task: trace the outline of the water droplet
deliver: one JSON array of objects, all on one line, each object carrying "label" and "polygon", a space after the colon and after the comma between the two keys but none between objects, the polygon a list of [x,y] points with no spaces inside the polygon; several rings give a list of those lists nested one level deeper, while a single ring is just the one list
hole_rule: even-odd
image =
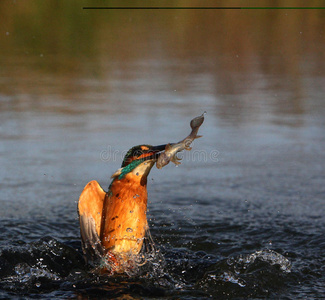
[{"label": "water droplet", "polygon": [[139,176],[139,172],[136,172],[136,175]]},{"label": "water droplet", "polygon": [[131,210],[130,209],[130,213],[133,213],[135,211]]},{"label": "water droplet", "polygon": [[130,233],[134,231],[133,230],[132,228],[127,228],[126,231]]},{"label": "water droplet", "polygon": [[134,199],[138,197],[141,197],[137,194],[136,193],[133,197]]},{"label": "water droplet", "polygon": [[38,289],[41,285],[41,283],[40,282],[36,282],[35,285]]}]

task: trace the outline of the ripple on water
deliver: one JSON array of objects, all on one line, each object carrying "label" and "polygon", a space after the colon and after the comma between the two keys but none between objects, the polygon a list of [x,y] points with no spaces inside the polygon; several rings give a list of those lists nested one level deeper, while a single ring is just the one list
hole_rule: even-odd
[{"label": "ripple on water", "polygon": [[115,296],[127,294],[146,296],[175,296],[179,297],[196,296],[207,296],[211,295],[223,297],[226,295],[239,297],[275,295],[285,284],[292,265],[289,260],[277,252],[270,250],[264,250],[225,259],[221,259],[201,251],[194,252],[186,249],[164,249],[153,251],[140,258],[126,274],[116,274],[112,276],[97,274],[91,266],[86,266],[83,260],[80,249],[75,249],[50,237],[46,237],[36,242],[15,247],[10,247],[2,251],[0,255],[1,281],[0,285],[2,289],[18,295],[41,294],[55,295],[56,298],[64,298],[72,295],[105,295]]}]

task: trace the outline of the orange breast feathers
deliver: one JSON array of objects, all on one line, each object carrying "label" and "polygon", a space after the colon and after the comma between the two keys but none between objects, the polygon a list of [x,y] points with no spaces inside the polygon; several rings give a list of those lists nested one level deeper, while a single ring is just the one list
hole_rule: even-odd
[{"label": "orange breast feathers", "polygon": [[108,250],[114,253],[118,253],[127,252],[131,254],[137,254],[140,252],[148,225],[146,216],[147,208],[147,191],[146,186],[139,183],[140,178],[131,173],[130,173],[120,180],[116,178],[112,183],[110,187],[109,196],[105,201],[103,209],[101,228],[101,234],[100,238],[103,246]]}]

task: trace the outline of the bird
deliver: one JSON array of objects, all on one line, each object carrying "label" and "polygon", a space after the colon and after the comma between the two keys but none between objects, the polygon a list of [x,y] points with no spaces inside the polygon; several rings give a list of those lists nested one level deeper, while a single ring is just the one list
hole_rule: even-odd
[{"label": "bird", "polygon": [[144,252],[156,251],[151,237],[147,220],[147,177],[155,163],[159,170],[171,161],[177,165],[180,164],[177,153],[184,150],[191,150],[190,144],[199,137],[197,133],[204,120],[205,112],[190,121],[191,133],[184,139],[179,142],[155,146],[145,144],[132,147],[125,155],[121,167],[112,176],[112,181],[106,193],[96,180],[90,181],[83,190],[78,200],[78,209],[83,253],[87,263],[94,265],[99,261],[104,262],[99,264],[99,272],[118,273],[124,273],[130,267],[134,266],[133,262],[139,262],[140,254]]},{"label": "bird", "polygon": [[82,246],[83,251],[86,261],[90,264],[94,264],[100,259],[105,257],[106,261],[104,267],[100,267],[101,272],[119,273],[124,272],[125,266],[124,262],[137,257],[143,251],[145,251],[154,246],[150,233],[146,214],[147,212],[147,177],[162,151],[166,149],[166,145],[162,145],[154,146],[145,144],[132,147],[126,154],[120,167],[112,176],[112,180],[107,192],[103,189],[97,181],[93,180],[88,183],[83,190],[79,198],[78,204],[78,208]]}]

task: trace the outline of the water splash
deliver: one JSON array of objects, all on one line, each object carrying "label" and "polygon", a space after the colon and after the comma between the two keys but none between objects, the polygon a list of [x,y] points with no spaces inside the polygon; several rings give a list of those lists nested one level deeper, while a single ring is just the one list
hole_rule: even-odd
[{"label": "water splash", "polygon": [[[263,297],[272,295],[272,291],[279,289],[284,284],[286,276],[291,270],[291,262],[281,254],[271,250],[263,250],[248,254],[243,254],[220,261],[210,266],[202,278],[198,280],[197,285],[201,288],[210,293],[213,293],[219,296],[238,297]],[[221,290],[223,294],[219,294]]]},{"label": "water splash", "polygon": [[[217,297],[259,297],[272,295],[270,291],[278,289],[285,280],[291,268],[291,262],[277,252],[270,250],[264,250],[221,260],[202,251],[194,252],[183,249],[163,249],[157,250],[148,236],[143,241],[145,251],[137,255],[128,252],[122,256],[115,255],[109,252],[93,267],[86,265],[80,253],[81,249],[76,250],[52,238],[44,238],[37,242],[13,248],[3,249],[0,255],[0,288],[19,295],[25,295],[33,293],[42,294],[57,290],[65,291],[83,295],[85,289],[93,291],[94,295],[121,295],[121,291],[126,294],[152,295],[156,293],[160,296],[165,295],[192,296],[193,290],[201,295],[213,295]],[[101,271],[106,268],[106,272]]]},{"label": "water splash", "polygon": [[148,278],[148,277],[157,279],[165,274],[164,267],[164,260],[162,256],[158,250],[152,249],[152,251],[140,253],[140,255],[129,252],[116,254],[111,252],[107,252],[105,256],[102,257],[96,267],[90,271],[94,274],[105,274],[109,276],[119,274],[123,274],[129,277],[143,277]]},{"label": "water splash", "polygon": [[[219,279],[226,282],[230,282],[236,284],[241,287],[245,287],[246,286],[246,282],[242,279],[238,278],[239,277],[229,271],[227,272],[222,273],[224,274],[219,275]],[[209,275],[212,276],[216,276],[214,275]]]},{"label": "water splash", "polygon": [[78,269],[84,270],[84,263],[80,254],[69,246],[63,244],[52,238],[46,237],[37,242],[24,245],[20,247],[4,249],[1,253],[0,258],[0,270],[1,268],[0,280],[2,288],[20,293],[24,293],[36,290],[44,291],[56,288],[64,278]]},{"label": "water splash", "polygon": [[235,270],[239,273],[246,269],[258,260],[264,262],[265,262],[271,265],[278,265],[283,272],[287,272],[287,273],[291,272],[291,262],[286,258],[282,255],[272,250],[260,250],[262,251],[257,251],[251,254],[244,255],[240,255],[236,257],[232,257],[227,260],[228,265],[230,266],[234,266]]}]

